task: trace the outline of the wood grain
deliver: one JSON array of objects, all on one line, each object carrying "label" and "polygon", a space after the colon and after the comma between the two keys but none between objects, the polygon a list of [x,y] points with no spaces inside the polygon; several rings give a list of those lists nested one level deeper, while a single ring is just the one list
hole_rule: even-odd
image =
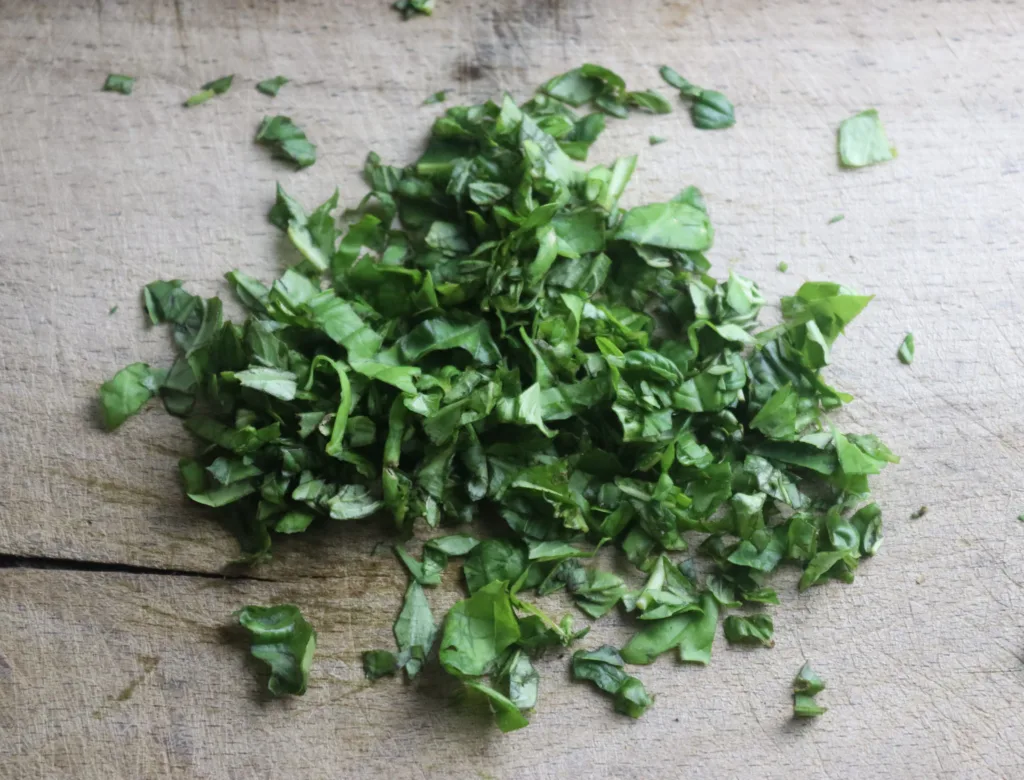
[{"label": "wood grain", "polygon": [[[835,352],[832,380],[859,398],[840,418],[843,426],[880,432],[904,460],[876,482],[887,520],[886,543],[852,586],[820,588],[777,609],[779,644],[773,652],[724,652],[704,672],[658,663],[645,678],[660,700],[641,723],[623,722],[598,698],[569,685],[553,661],[532,727],[508,738],[478,727],[435,692],[361,682],[356,654],[369,646],[387,646],[402,584],[396,562],[370,555],[382,537],[371,527],[326,528],[279,545],[259,584],[190,577],[0,569],[0,777],[328,777],[388,774],[398,777],[710,776],[1013,777],[1024,769],[1021,682],[1024,486],[1022,205],[1022,8],[1013,2],[731,2],[439,0],[436,16],[403,23],[381,2],[10,2],[0,3],[0,428],[0,554],[213,573],[237,552],[229,531],[181,498],[174,464],[191,445],[175,421],[154,407],[111,436],[97,428],[97,385],[128,361],[167,362],[168,334],[144,327],[137,291],[154,278],[184,278],[198,293],[227,295],[221,275],[236,266],[266,279],[282,262],[278,235],[264,220],[276,179],[310,204],[339,186],[348,206],[364,193],[358,171],[370,148],[397,162],[411,159],[438,107],[420,107],[422,98],[445,86],[460,103],[509,91],[522,98],[549,76],[589,60],[617,69],[637,88],[660,87],[656,66],[665,62],[734,99],[739,123],[727,132],[698,132],[683,112],[612,123],[592,159],[641,152],[629,202],[664,199],[691,182],[705,191],[717,231],[716,268],[752,276],[772,300],[807,279],[830,278],[877,296]],[[321,653],[308,697],[293,702],[260,702],[241,653],[219,631],[240,604],[282,597],[302,603],[322,632]],[[840,119],[876,106],[900,155],[893,163],[853,172],[837,170],[834,131]],[[290,114],[320,147],[319,163],[297,174],[250,143],[259,119],[268,112]],[[787,685],[804,657],[816,662],[830,683],[826,718],[798,729],[788,723]],[[201,82],[236,72],[234,90],[194,110],[179,105]],[[139,77],[131,98],[97,91],[110,71]],[[254,91],[254,82],[281,73],[293,79],[274,101]],[[918,338],[915,364],[901,367],[894,352],[908,329]],[[626,633],[612,623],[594,636],[620,644]],[[442,607],[457,597],[453,584],[433,596]],[[670,141],[648,149],[651,133]]]}]

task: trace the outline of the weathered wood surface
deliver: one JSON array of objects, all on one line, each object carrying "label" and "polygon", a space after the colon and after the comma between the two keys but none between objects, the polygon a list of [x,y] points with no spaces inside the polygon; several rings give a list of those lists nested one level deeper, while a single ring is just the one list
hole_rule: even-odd
[{"label": "weathered wood surface", "polygon": [[[1024,771],[1022,551],[1024,396],[1021,119],[1024,76],[1019,34],[1024,10],[1013,2],[875,3],[439,0],[436,17],[402,23],[380,2],[174,3],[0,3],[0,374],[0,554],[216,573],[237,549],[228,532],[180,499],[174,462],[190,445],[174,421],[155,408],[110,436],[97,429],[95,387],[128,361],[166,361],[167,334],[144,327],[137,290],[152,278],[183,278],[203,294],[225,293],[220,276],[235,266],[268,278],[279,266],[278,238],[264,218],[277,178],[309,203],[339,186],[348,205],[364,192],[357,173],[369,148],[396,162],[410,159],[437,108],[418,104],[441,86],[462,102],[509,90],[520,97],[549,76],[588,60],[612,66],[639,88],[660,86],[655,66],[665,62],[733,97],[740,122],[720,134],[695,131],[684,112],[612,123],[593,159],[641,151],[631,202],[667,197],[691,182],[705,189],[717,230],[716,262],[757,279],[771,299],[806,279],[827,277],[878,296],[836,351],[833,381],[857,396],[843,423],[880,432],[905,459],[876,482],[887,520],[887,542],[850,587],[830,586],[787,600],[776,612],[778,646],[772,651],[736,652],[720,646],[706,671],[663,662],[642,672],[659,702],[638,724],[620,718],[597,696],[569,685],[556,658],[547,663],[541,705],[528,730],[504,737],[448,706],[437,683],[367,685],[358,670],[358,651],[388,644],[403,579],[390,556],[368,557],[378,537],[365,529],[328,530],[280,545],[264,582],[36,569],[0,569],[0,777],[6,778],[523,777],[819,777],[1019,777]],[[240,604],[280,599],[302,604],[322,635],[308,696],[289,702],[262,702],[257,678],[223,628]],[[833,134],[838,121],[869,105],[878,107],[900,155],[896,162],[855,173],[837,170]],[[295,174],[250,142],[264,112],[289,113],[320,147],[320,161]],[[828,715],[811,725],[789,723],[788,681],[806,657],[829,679]],[[179,105],[200,83],[237,72],[233,91],[194,110]],[[140,77],[132,97],[97,92],[111,70]],[[294,79],[274,101],[253,91],[253,82],[280,73]],[[919,354],[910,368],[897,364],[894,352],[907,329],[916,333]],[[593,636],[620,643],[625,632],[612,622]],[[432,595],[439,611],[457,596],[453,585]],[[649,150],[650,133],[671,139]]]}]

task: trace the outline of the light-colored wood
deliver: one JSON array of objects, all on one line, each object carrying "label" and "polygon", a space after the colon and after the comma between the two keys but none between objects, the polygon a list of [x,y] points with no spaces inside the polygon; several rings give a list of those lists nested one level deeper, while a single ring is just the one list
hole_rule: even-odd
[{"label": "light-colored wood", "polygon": [[[916,585],[909,574],[902,589],[913,597],[880,604],[875,590],[884,574],[880,560],[855,587],[822,589],[778,611],[775,650],[734,650],[718,636],[709,668],[683,667],[668,658],[638,672],[658,701],[637,723],[614,713],[607,699],[586,686],[567,681],[566,659],[550,654],[537,664],[542,675],[540,703],[528,729],[502,736],[490,723],[490,714],[451,700],[450,679],[430,674],[408,686],[391,679],[369,684],[361,675],[359,649],[391,646],[390,619],[401,598],[395,583],[364,566],[342,579],[282,584],[214,581],[184,577],[11,570],[0,585],[0,609],[5,614],[0,673],[1,778],[19,778],[308,778],[376,777],[421,778],[712,777],[1016,777],[1021,766],[1019,626],[1008,614],[987,626],[987,599],[1010,602],[1013,585],[985,595],[964,581],[954,604],[941,582]],[[320,633],[308,694],[301,698],[273,702],[260,693],[265,680],[230,627],[230,613],[243,603],[299,602]],[[831,709],[815,723],[792,722],[789,682],[805,658],[813,659],[831,686],[820,697]],[[620,642],[627,629],[614,617],[600,623],[586,643]],[[429,593],[438,615],[451,592]]]},{"label": "light-colored wood", "polygon": [[[155,407],[110,436],[96,427],[95,390],[116,369],[137,359],[162,364],[171,354],[166,332],[144,327],[137,291],[152,278],[185,278],[198,293],[227,295],[220,276],[235,266],[267,279],[280,267],[279,238],[265,219],[276,179],[310,204],[339,187],[348,206],[363,195],[358,171],[369,148],[398,163],[411,159],[438,107],[419,103],[442,86],[460,103],[510,91],[521,98],[545,78],[588,60],[614,67],[638,88],[661,86],[655,67],[665,62],[735,100],[739,122],[727,132],[697,132],[684,112],[612,122],[592,159],[640,151],[630,203],[664,199],[691,182],[704,188],[716,227],[715,267],[752,276],[772,300],[810,278],[832,278],[877,296],[835,352],[834,383],[859,397],[839,419],[845,426],[879,432],[905,459],[876,482],[887,520],[886,543],[850,587],[828,586],[798,598],[790,589],[776,614],[778,645],[772,652],[717,651],[707,671],[662,663],[642,673],[660,700],[639,724],[616,717],[599,697],[572,687],[550,660],[539,711],[528,731],[506,737],[473,724],[426,682],[416,692],[385,682],[371,689],[359,678],[358,651],[388,644],[402,576],[389,556],[372,557],[374,529],[327,529],[280,544],[261,582],[0,569],[0,777],[331,777],[384,774],[400,777],[731,776],[1012,777],[1024,770],[1021,661],[1024,510],[1022,303],[1022,8],[1011,2],[873,3],[439,0],[436,16],[403,23],[380,2],[172,3],[45,3],[11,0],[0,5],[0,406],[0,553],[216,573],[237,551],[229,532],[180,498],[175,462],[191,445],[176,423]],[[240,652],[218,633],[239,605],[281,597],[305,607],[323,635],[309,695],[299,701],[262,703]],[[877,106],[900,157],[862,172],[836,169],[834,128],[846,115]],[[260,118],[269,112],[290,114],[320,147],[313,168],[293,173],[250,142]],[[829,714],[813,724],[788,723],[788,681],[806,657],[829,679]],[[191,111],[179,105],[201,83],[229,72],[238,73],[233,91]],[[112,70],[139,77],[131,98],[97,91]],[[253,91],[255,81],[280,73],[293,78],[274,101]],[[894,352],[907,329],[918,337],[915,365],[900,366]],[[627,634],[612,621],[594,635],[619,644]],[[453,585],[432,596],[441,607],[456,598]],[[648,149],[650,133],[670,140]]]}]

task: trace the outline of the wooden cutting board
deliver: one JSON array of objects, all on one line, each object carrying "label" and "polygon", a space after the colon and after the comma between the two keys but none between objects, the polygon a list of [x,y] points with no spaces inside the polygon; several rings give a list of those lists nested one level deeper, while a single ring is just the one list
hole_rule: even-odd
[{"label": "wooden cutting board", "polygon": [[[204,3],[8,0],[0,5],[0,691],[0,778],[331,778],[1020,777],[1024,772],[1024,553],[1024,457],[1024,305],[1021,5],[1010,2],[670,2],[666,0],[438,0],[436,16],[402,22],[384,0]],[[400,164],[414,155],[439,107],[420,105],[427,94],[450,87],[453,101],[477,101],[507,90],[522,99],[541,81],[588,60],[616,69],[636,88],[662,87],[656,68],[664,62],[735,100],[738,123],[726,132],[697,132],[685,111],[613,122],[591,159],[640,152],[630,202],[665,199],[691,183],[704,189],[717,230],[716,271],[750,275],[773,301],[808,279],[830,278],[877,296],[836,351],[831,381],[859,397],[841,416],[843,426],[879,432],[904,460],[876,481],[887,541],[850,586],[827,585],[800,596],[785,577],[774,650],[742,651],[717,641],[709,668],[684,668],[667,658],[639,672],[658,702],[640,722],[618,716],[595,691],[568,682],[565,658],[545,658],[540,704],[529,729],[505,736],[449,700],[442,680],[365,682],[358,659],[362,649],[388,646],[404,578],[373,528],[327,528],[278,545],[273,562],[244,579],[217,576],[237,548],[228,530],[180,497],[175,460],[190,447],[177,422],[154,407],[110,435],[97,427],[96,387],[127,362],[168,360],[169,336],[144,325],[138,290],[155,278],[183,278],[202,295],[227,294],[221,275],[237,266],[266,279],[280,269],[279,236],[264,218],[277,180],[307,203],[319,202],[339,185],[343,204],[354,205],[365,191],[358,173],[370,148]],[[298,602],[320,631],[320,646],[305,698],[268,702],[230,622],[243,603]],[[860,172],[837,169],[834,131],[842,118],[877,106],[900,158]],[[297,174],[251,142],[264,113],[290,114],[320,148],[317,165]],[[806,659],[828,679],[827,715],[811,723],[792,723],[789,682]],[[235,72],[230,93],[188,111],[180,103],[202,83]],[[131,97],[98,91],[109,71],[139,77]],[[629,631],[613,619],[601,623],[587,641],[622,643]],[[254,82],[280,73],[292,79],[275,100],[255,92]],[[907,330],[917,335],[917,359],[909,368],[896,362],[895,351]],[[451,580],[430,595],[438,613],[459,596]]]}]

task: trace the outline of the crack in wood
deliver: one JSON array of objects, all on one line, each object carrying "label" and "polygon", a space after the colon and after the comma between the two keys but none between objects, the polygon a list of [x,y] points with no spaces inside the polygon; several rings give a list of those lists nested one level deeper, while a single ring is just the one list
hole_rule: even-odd
[{"label": "crack in wood", "polygon": [[0,554],[0,569],[19,568],[38,570],[73,571],[111,573],[142,574],[164,576],[187,577],[206,579],[269,582],[280,582],[274,578],[256,576],[246,573],[235,567],[228,567],[220,572],[212,572],[154,567],[111,562]]}]

